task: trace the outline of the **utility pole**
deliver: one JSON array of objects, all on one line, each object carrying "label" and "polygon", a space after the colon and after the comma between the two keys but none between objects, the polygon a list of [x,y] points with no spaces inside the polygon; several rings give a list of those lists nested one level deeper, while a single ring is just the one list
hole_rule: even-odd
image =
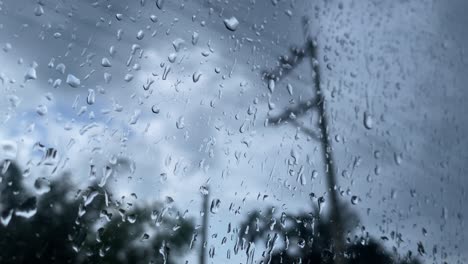
[{"label": "utility pole", "polygon": [[[339,201],[337,188],[336,171],[333,153],[329,135],[330,133],[328,118],[326,111],[325,97],[322,91],[320,65],[318,62],[318,44],[309,35],[308,25],[309,20],[304,17],[303,23],[305,38],[305,45],[304,49],[291,49],[293,56],[280,59],[280,64],[278,68],[266,74],[267,80],[271,80],[278,81],[288,74],[307,57],[310,59],[313,81],[312,89],[316,96],[314,99],[299,103],[296,107],[286,109],[284,112],[275,118],[270,119],[271,122],[277,125],[285,121],[289,121],[294,125],[301,127],[307,134],[320,141],[322,150],[323,158],[325,162],[326,183],[330,201],[330,217],[334,227],[332,233],[335,250],[335,264],[341,264],[345,263],[344,254],[345,249],[343,223],[339,205]],[[305,128],[297,121],[297,117],[307,113],[309,109],[317,110],[319,117],[319,134],[317,135],[313,130]]]},{"label": "utility pole", "polygon": [[200,252],[199,257],[199,264],[206,264],[206,251],[205,246],[207,246],[208,225],[209,205],[209,187],[205,185],[205,193],[202,193],[203,199],[202,207],[203,213],[202,223],[201,236]]}]

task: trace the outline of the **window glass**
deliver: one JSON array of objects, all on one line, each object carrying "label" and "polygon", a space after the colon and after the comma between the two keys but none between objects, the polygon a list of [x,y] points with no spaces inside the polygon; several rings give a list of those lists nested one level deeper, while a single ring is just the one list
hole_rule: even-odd
[{"label": "window glass", "polygon": [[466,1],[402,1],[362,0],[358,1],[292,0],[80,0],[0,0],[0,263],[415,263],[468,263],[466,225],[468,120],[465,116],[468,74]]}]

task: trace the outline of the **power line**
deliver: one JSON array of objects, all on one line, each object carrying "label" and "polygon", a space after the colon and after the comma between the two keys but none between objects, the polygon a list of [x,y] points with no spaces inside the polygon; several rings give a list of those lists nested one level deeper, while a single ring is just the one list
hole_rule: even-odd
[{"label": "power line", "polygon": [[[343,223],[339,205],[339,201],[337,188],[336,171],[333,153],[329,135],[329,126],[328,117],[326,113],[325,97],[322,91],[320,65],[318,61],[318,45],[308,34],[308,28],[309,20],[304,17],[303,22],[305,41],[304,48],[300,49],[296,48],[290,48],[290,56],[284,56],[280,58],[278,67],[269,72],[264,72],[267,81],[279,81],[290,73],[307,57],[310,61],[312,73],[313,81],[312,89],[315,94],[315,98],[299,103],[295,106],[287,109],[282,113],[277,116],[270,119],[271,122],[278,125],[284,122],[289,122],[299,127],[307,134],[321,142],[322,152],[325,163],[326,182],[330,200],[330,219],[334,225],[333,232],[333,240],[335,248],[335,263],[340,264],[344,263],[344,236]],[[311,110],[316,110],[319,115],[319,135],[314,130],[306,128],[297,121],[298,117],[306,114]]]}]

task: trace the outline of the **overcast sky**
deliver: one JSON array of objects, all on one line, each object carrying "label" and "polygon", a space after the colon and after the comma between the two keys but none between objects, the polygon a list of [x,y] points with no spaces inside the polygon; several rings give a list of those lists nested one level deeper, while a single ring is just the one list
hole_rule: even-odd
[{"label": "overcast sky", "polygon": [[[70,171],[78,189],[90,185],[89,173],[91,163],[98,168],[98,181],[103,167],[117,157],[118,167],[106,184],[114,189],[116,197],[136,193],[141,202],[158,200],[170,195],[181,210],[197,218],[200,210],[200,186],[209,181],[211,198],[221,199],[219,212],[210,216],[210,234],[221,234],[210,242],[218,252],[212,263],[221,263],[236,241],[220,245],[228,224],[237,223],[251,210],[275,206],[281,211],[291,212],[311,210],[309,192],[324,195],[326,191],[319,143],[291,125],[265,126],[265,119],[300,101],[313,97],[310,64],[307,60],[270,90],[262,79],[262,71],[273,68],[279,56],[286,54],[292,45],[301,46],[305,40],[301,17],[311,17],[308,34],[317,37],[327,108],[330,119],[331,137],[339,175],[338,186],[343,192],[342,201],[358,211],[362,224],[376,238],[395,230],[403,234],[402,250],[417,252],[417,242],[422,241],[426,248],[425,260],[441,261],[441,256],[446,252],[448,263],[467,262],[466,199],[468,146],[467,89],[467,19],[463,10],[468,10],[467,1],[389,1],[375,0],[353,1],[248,0],[242,1],[165,1],[160,10],[153,1],[93,1],[43,0],[39,1],[5,0],[0,3],[0,89],[0,138],[4,144],[15,144],[18,150],[17,161],[22,168],[31,167],[30,183],[49,169],[34,165],[41,158],[33,146],[37,141],[58,151],[59,172]],[[313,129],[318,116],[311,113],[299,120]],[[239,23],[235,31],[228,30],[223,21],[234,16]],[[371,116],[373,124],[371,130],[364,126],[364,111]],[[79,79],[81,84],[70,85],[66,81],[69,73]],[[96,95],[94,105],[86,103],[90,90]],[[360,204],[352,205],[350,201],[352,195],[360,197]],[[229,210],[231,203],[242,212],[240,216]],[[297,175],[302,166],[305,182],[298,181]],[[434,256],[431,249],[436,245],[439,252]],[[312,180],[314,170],[319,175]],[[422,227],[429,232],[424,237]]]}]

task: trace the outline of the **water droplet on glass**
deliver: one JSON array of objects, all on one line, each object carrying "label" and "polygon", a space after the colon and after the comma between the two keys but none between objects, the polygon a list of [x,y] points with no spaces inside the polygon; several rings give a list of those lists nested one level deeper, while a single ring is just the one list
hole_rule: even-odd
[{"label": "water droplet on glass", "polygon": [[87,103],[90,105],[94,104],[95,102],[95,91],[92,89],[88,89]]},{"label": "water droplet on glass", "polygon": [[111,167],[109,166],[105,166],[105,168],[103,170],[103,175],[99,184],[98,185],[99,187],[103,187],[106,183],[108,179],[111,175],[113,171]]},{"label": "water droplet on glass", "polygon": [[66,83],[70,86],[74,88],[76,88],[81,84],[80,79],[79,79],[73,75],[72,74],[68,74],[67,76]]},{"label": "water droplet on glass", "polygon": [[201,194],[206,195],[210,194],[209,193],[209,191],[208,187],[203,185],[204,186],[200,186],[200,190]]},{"label": "water droplet on glass", "polygon": [[156,5],[158,9],[162,9],[164,4],[164,0],[156,0]]},{"label": "water droplet on glass", "polygon": [[300,238],[298,242],[298,245],[300,248],[304,248],[306,244],[306,243],[305,239],[301,238]]},{"label": "water droplet on glass", "polygon": [[104,57],[103,59],[102,57],[101,64],[103,67],[110,67],[112,66],[110,61],[109,60],[109,59]]},{"label": "water droplet on glass", "polygon": [[24,77],[24,80],[25,82],[29,80],[35,80],[37,79],[37,75],[35,67],[30,67],[32,68],[29,68]]},{"label": "water droplet on glass", "polygon": [[141,238],[141,242],[142,241],[148,240],[150,236],[148,235],[150,234],[144,233]]},{"label": "water droplet on glass", "polygon": [[402,161],[402,156],[401,152],[400,154],[395,152],[394,155],[394,160],[396,164],[397,165],[401,165]]},{"label": "water droplet on glass", "polygon": [[213,199],[211,203],[210,210],[210,211],[212,214],[216,214],[218,212],[221,202],[219,199]]},{"label": "water droplet on glass", "polygon": [[364,111],[364,116],[363,123],[366,129],[372,129],[373,127],[373,119],[371,114],[366,111],[365,113]]},{"label": "water droplet on glass", "polygon": [[11,43],[6,43],[3,49],[4,52],[9,52],[12,48],[12,47]]},{"label": "water droplet on glass", "polygon": [[292,85],[288,83],[287,86],[288,93],[291,95],[293,95],[293,89]]},{"label": "water droplet on glass", "polygon": [[177,57],[177,54],[176,53],[173,53],[169,54],[168,58],[169,62],[174,63]]},{"label": "water droplet on glass", "polygon": [[234,17],[230,17],[232,18],[224,19],[224,24],[227,29],[231,31],[233,31],[237,30],[239,24],[238,20]]},{"label": "water droplet on glass", "polygon": [[17,143],[13,141],[0,141],[0,158],[1,160],[5,159],[8,160],[12,160],[16,159],[17,153],[18,152]]},{"label": "water droplet on glass", "polygon": [[94,199],[99,193],[98,191],[94,190],[92,191],[87,195],[83,197],[84,201],[84,205],[85,207],[92,203],[92,202]]},{"label": "water droplet on glass", "polygon": [[158,114],[160,113],[160,110],[158,106],[157,105],[153,105],[151,109],[153,113]]},{"label": "water droplet on glass", "polygon": [[64,74],[66,70],[66,68],[65,64],[61,63],[57,65],[55,69],[56,69],[56,71],[62,74]]},{"label": "water droplet on glass", "polygon": [[133,114],[130,118],[129,123],[131,125],[133,125],[137,123],[141,114],[141,110],[137,109],[138,110],[135,110]]},{"label": "water droplet on glass", "polygon": [[268,89],[269,89],[271,93],[273,93],[275,88],[275,80],[273,79],[269,79],[268,84]]},{"label": "water droplet on glass", "polygon": [[180,116],[176,122],[176,127],[179,129],[183,129],[185,127],[184,118],[183,116]]},{"label": "water droplet on glass", "polygon": [[136,37],[138,40],[142,40],[144,37],[144,31],[143,30],[139,30],[137,33]]},{"label": "water droplet on glass", "polygon": [[57,150],[53,148],[47,148],[43,157],[41,163],[42,164],[46,166],[52,166],[56,165],[58,161]]},{"label": "water droplet on glass", "polygon": [[198,82],[202,74],[200,73],[202,72],[196,71],[198,72],[194,72],[192,76],[192,79],[194,83]]},{"label": "water droplet on glass", "polygon": [[182,40],[184,39],[179,38],[175,39],[172,43],[174,48],[176,52],[178,52],[184,43],[186,41]]},{"label": "water droplet on glass", "polygon": [[0,216],[0,222],[3,226],[7,226],[11,220],[13,215],[14,210],[13,209],[9,209],[2,212]]},{"label": "water droplet on glass", "polygon": [[40,5],[38,5],[34,10],[34,15],[37,16],[42,16],[44,14],[44,10],[42,6]]},{"label": "water droplet on glass", "polygon": [[112,81],[112,76],[111,74],[106,72],[103,76],[104,76],[104,79],[107,84],[110,83],[111,79]]},{"label": "water droplet on glass", "polygon": [[47,106],[40,104],[42,105],[37,106],[36,111],[38,115],[42,116],[46,115],[48,111]]},{"label": "water droplet on glass", "polygon": [[351,203],[354,205],[358,204],[360,199],[356,196],[355,195],[351,197]]},{"label": "water droplet on glass", "polygon": [[36,197],[31,197],[21,204],[15,212],[15,215],[19,217],[28,218],[30,218],[36,214],[37,210],[37,201]]},{"label": "water droplet on glass", "polygon": [[136,222],[137,218],[137,215],[135,214],[131,214],[127,215],[127,221],[132,224]]},{"label": "water droplet on glass", "polygon": [[195,45],[198,43],[199,35],[199,33],[195,32],[193,32],[192,37],[192,44]]},{"label": "water droplet on glass", "polygon": [[124,81],[129,82],[133,80],[134,76],[131,74],[126,74],[124,77]]},{"label": "water droplet on glass", "polygon": [[40,177],[35,180],[34,185],[35,190],[36,194],[41,195],[47,193],[51,190],[50,181],[44,177]]}]

